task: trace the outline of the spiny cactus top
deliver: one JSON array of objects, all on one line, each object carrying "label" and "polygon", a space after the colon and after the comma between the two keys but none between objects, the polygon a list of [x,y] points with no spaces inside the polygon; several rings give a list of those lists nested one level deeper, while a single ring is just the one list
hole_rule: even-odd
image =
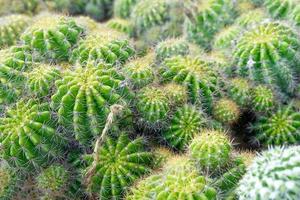
[{"label": "spiny cactus top", "polygon": [[30,19],[28,16],[24,15],[8,15],[10,16],[0,17],[0,47],[6,46],[10,46],[14,44],[18,41],[21,34],[28,25],[30,23]]},{"label": "spiny cactus top", "polygon": [[38,52],[42,57],[47,59],[66,60],[69,58],[72,49],[79,39],[84,31],[82,27],[78,26],[74,20],[70,18],[53,15],[47,15],[43,16],[40,16],[33,25],[32,25],[23,33],[22,38],[25,44],[31,47],[33,50]]},{"label": "spiny cactus top", "polygon": [[295,23],[297,26],[300,26],[300,3],[299,5],[300,1],[298,4],[298,5],[295,6],[295,8],[293,8],[293,10],[290,17],[291,17],[291,18]]},{"label": "spiny cactus top", "polygon": [[243,107],[249,105],[250,97],[250,92],[251,86],[248,80],[247,79],[239,78],[233,78],[235,79],[231,79],[228,85],[228,92],[230,96],[231,99],[236,102],[239,106]]},{"label": "spiny cactus top", "polygon": [[257,132],[257,139],[266,145],[278,145],[291,144],[295,144],[299,143],[300,139],[300,113],[296,112],[290,106],[280,109],[275,113],[267,117],[262,117],[259,121],[254,127]]},{"label": "spiny cactus top", "polygon": [[80,63],[87,64],[85,63],[89,61],[104,62],[111,64],[122,63],[126,61],[131,56],[134,54],[134,50],[129,43],[128,39],[123,34],[116,31],[103,28],[104,30],[100,29],[93,32],[88,35],[86,39],[80,41],[79,46],[73,51],[71,60],[76,62],[76,59]]},{"label": "spiny cactus top", "polygon": [[275,105],[275,97],[273,92],[272,89],[271,89],[266,86],[263,85],[259,85],[257,86],[251,90],[251,102],[252,108],[254,111],[261,112],[267,112],[273,109]]},{"label": "spiny cactus top", "polygon": [[237,190],[236,194],[237,193],[240,200],[267,200],[298,199],[300,198],[300,193],[298,192],[300,188],[299,178],[300,174],[300,168],[299,170],[300,162],[300,146],[293,146],[287,148],[277,147],[264,152],[253,161],[252,165],[248,168],[247,172],[239,183]]},{"label": "spiny cactus top", "polygon": [[190,141],[196,134],[200,133],[200,131],[203,126],[204,122],[204,118],[200,110],[193,106],[185,105],[183,107],[179,108],[178,109],[175,113],[171,120],[170,124],[168,128],[163,134],[163,136],[168,142],[172,147],[177,148],[180,150],[184,150],[184,148],[186,148]]},{"label": "spiny cactus top", "polygon": [[131,21],[119,18],[113,18],[106,23],[107,27],[108,27],[117,31],[127,34],[129,36],[131,36],[133,33],[133,29]]},{"label": "spiny cactus top", "polygon": [[215,68],[211,64],[199,58],[193,58],[188,56],[186,57],[176,56],[178,57],[173,57],[165,60],[164,65],[162,69],[162,76],[165,81],[172,80],[176,82],[186,85],[188,88],[190,99],[194,102],[202,102],[207,106],[206,108],[211,109],[213,97],[213,93],[216,92],[218,86],[217,79],[217,74],[213,68]]},{"label": "spiny cactus top", "polygon": [[126,18],[130,17],[131,12],[135,5],[138,1],[139,0],[115,0],[114,5],[114,15],[121,18]]},{"label": "spiny cactus top", "polygon": [[236,23],[241,26],[246,27],[250,27],[257,24],[261,22],[265,19],[267,19],[268,15],[266,13],[263,9],[254,9],[256,10],[251,10],[243,14],[236,19]]},{"label": "spiny cactus top", "polygon": [[265,0],[264,3],[264,5],[271,15],[276,18],[283,18],[290,14],[291,11],[294,5],[297,1],[298,0]]},{"label": "spiny cactus top", "polygon": [[0,163],[0,199],[3,200],[7,200],[11,199],[14,193],[17,188],[18,180],[21,177],[16,177],[18,176],[15,170],[10,167],[6,162],[2,161]]},{"label": "spiny cactus top", "polygon": [[97,66],[91,65],[84,67],[79,66],[73,71],[66,72],[62,80],[56,81],[57,92],[52,97],[52,107],[58,110],[58,114],[59,122],[64,126],[73,128],[75,134],[75,138],[81,143],[85,144],[91,140],[93,135],[98,135],[104,126],[105,120],[109,112],[109,106],[118,103],[124,104],[127,99],[131,97],[131,93],[124,83],[124,77],[117,73],[117,71],[113,68],[101,64]]},{"label": "spiny cactus top", "polygon": [[164,60],[165,58],[169,58],[173,56],[181,55],[184,56],[188,54],[189,52],[189,44],[185,41],[183,39],[175,38],[169,38],[171,39],[167,39],[161,42],[157,45],[155,50],[156,56],[158,60]]},{"label": "spiny cactus top", "polygon": [[236,103],[235,102],[231,100],[226,98],[222,98],[215,103],[213,110],[213,114],[216,119],[221,122],[227,124],[231,124],[237,121],[240,115],[240,110]]},{"label": "spiny cactus top", "polygon": [[170,105],[174,107],[177,107],[182,105],[185,103],[187,103],[188,95],[187,89],[185,86],[177,84],[178,83],[171,82],[170,83],[163,85],[161,88],[169,100]]},{"label": "spiny cactus top", "polygon": [[300,48],[300,40],[294,30],[280,22],[267,22],[269,23],[264,23],[253,28],[247,32],[241,37],[236,46],[234,52],[234,57],[236,64],[238,74],[248,77],[253,80],[264,83],[277,85],[282,91],[288,93],[293,92],[294,87],[294,76],[295,66],[299,60],[298,52]]},{"label": "spiny cactus top", "polygon": [[106,140],[99,152],[99,162],[97,163],[96,172],[94,176],[92,176],[91,182],[89,187],[92,193],[96,193],[100,199],[110,200],[108,199],[121,199],[123,194],[133,182],[146,173],[150,172],[153,159],[152,153],[145,151],[143,140],[142,138],[138,138],[132,141],[129,138],[125,133],[121,133],[121,134],[117,139],[109,137]]},{"label": "spiny cactus top", "polygon": [[38,168],[44,166],[52,159],[58,156],[61,156],[62,146],[64,145],[64,141],[54,128],[53,120],[51,120],[51,114],[49,111],[49,107],[47,103],[41,104],[36,103],[34,100],[22,100],[7,110],[5,117],[0,118],[0,141],[1,147],[0,156],[14,166],[29,169],[33,167]]},{"label": "spiny cactus top", "polygon": [[140,181],[136,186],[132,188],[131,193],[127,195],[126,200],[146,200],[159,199],[163,200],[168,199],[193,200],[203,199],[212,200],[216,199],[216,190],[210,186],[208,180],[203,176],[201,176],[196,168],[189,160],[189,159],[183,156],[181,157],[175,156],[168,161],[163,169],[163,171],[157,174],[154,174],[149,177],[145,179]]},{"label": "spiny cactus top", "polygon": [[237,39],[239,35],[242,31],[241,27],[235,25],[227,27],[222,30],[215,36],[214,43],[213,47],[217,49],[229,48],[234,45],[235,40]]},{"label": "spiny cactus top", "polygon": [[212,172],[216,172],[221,171],[223,167],[227,165],[230,159],[232,148],[231,142],[226,134],[220,131],[213,131],[207,130],[199,133],[191,142],[189,147],[189,151],[192,158],[198,163],[199,167],[207,171]]}]

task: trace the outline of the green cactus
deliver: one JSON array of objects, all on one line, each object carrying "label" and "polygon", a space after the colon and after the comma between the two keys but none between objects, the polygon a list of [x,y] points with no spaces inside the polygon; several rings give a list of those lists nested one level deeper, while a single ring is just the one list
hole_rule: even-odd
[{"label": "green cactus", "polygon": [[300,5],[298,5],[300,4],[296,5],[293,9],[291,14],[290,17],[295,23],[297,26],[300,26]]},{"label": "green cactus", "polygon": [[251,90],[251,102],[253,110],[259,112],[267,112],[273,109],[275,105],[275,97],[272,90],[266,86],[262,85],[260,85]]},{"label": "green cactus", "polygon": [[13,166],[23,168],[30,171],[33,168],[39,168],[44,166],[49,163],[53,159],[62,155],[62,150],[65,143],[64,139],[56,132],[49,108],[48,103],[39,104],[32,100],[24,101],[26,100],[20,100],[13,106],[7,109],[7,111],[4,117],[0,118],[0,137],[1,147],[0,156]]},{"label": "green cactus", "polygon": [[192,102],[202,102],[205,106],[206,109],[211,110],[213,98],[213,93],[217,92],[218,84],[217,78],[219,78],[215,70],[213,65],[208,62],[204,61],[203,59],[197,58],[177,56],[172,58],[166,59],[163,65],[161,74],[164,80],[168,81],[172,80],[178,83],[186,85]]},{"label": "green cactus", "polygon": [[51,95],[51,91],[53,87],[56,80],[60,78],[60,70],[55,67],[50,65],[44,64],[37,64],[37,68],[36,66],[32,71],[25,73],[25,76],[27,81],[26,85],[28,89],[30,94],[33,94],[38,97],[45,97]]},{"label": "green cactus", "polygon": [[250,94],[251,86],[248,80],[247,79],[239,78],[234,78],[230,80],[229,81],[228,88],[228,92],[231,99],[236,103],[243,108],[249,105],[250,99],[251,101]]},{"label": "green cactus", "polygon": [[232,4],[234,5],[233,6],[235,7],[235,12],[237,12],[237,15],[240,15],[251,10],[255,9],[255,4],[250,0],[238,0],[233,2],[236,2]]},{"label": "green cactus", "polygon": [[24,43],[30,47],[33,50],[37,52],[44,58],[49,59],[62,60],[66,60],[69,58],[72,49],[79,39],[84,31],[82,27],[78,26],[73,19],[65,17],[53,15],[43,15],[38,17],[36,22],[32,26],[28,27],[21,37]]},{"label": "green cactus", "polygon": [[129,18],[131,14],[134,7],[138,1],[139,0],[115,0],[114,3],[114,14],[116,17],[125,18]]},{"label": "green cactus", "polygon": [[109,112],[109,106],[118,103],[124,104],[127,99],[131,98],[131,93],[124,83],[124,77],[119,74],[115,69],[102,64],[98,66],[88,65],[85,67],[78,66],[74,71],[67,71],[64,75],[62,80],[56,81],[56,92],[52,97],[52,106],[58,113],[59,122],[63,125],[72,129],[75,133],[75,137],[80,143],[85,144],[91,141],[92,136],[99,134],[104,127],[105,120]]},{"label": "green cactus", "polygon": [[218,33],[216,35],[214,39],[214,42],[213,47],[216,49],[224,49],[229,48],[233,46],[235,41],[238,37],[242,31],[242,28],[236,25],[232,25],[232,26],[227,27],[223,29]]},{"label": "green cactus", "polygon": [[143,88],[138,92],[137,99],[137,109],[143,121],[150,124],[155,124],[163,122],[167,117],[168,114],[170,110],[170,102],[168,98],[164,92],[160,88],[152,86],[148,86],[148,87]]},{"label": "green cactus", "polygon": [[124,192],[126,192],[133,182],[146,173],[150,172],[153,159],[153,154],[149,152],[145,151],[143,139],[142,138],[138,138],[132,141],[128,138],[127,134],[121,133],[119,137],[116,139],[108,137],[104,143],[100,148],[99,155],[99,160],[96,164],[96,170],[95,174],[91,177],[91,181],[89,185],[89,189],[91,193],[96,193],[99,199],[121,199]]},{"label": "green cactus", "polygon": [[107,27],[108,27],[114,30],[127,34],[128,36],[132,36],[133,32],[133,28],[131,22],[128,20],[123,19],[119,18],[113,18],[111,19],[106,23]]},{"label": "green cactus", "polygon": [[17,176],[17,171],[10,167],[7,162],[1,161],[0,164],[0,199],[3,200],[8,200],[12,199],[12,196],[17,192],[19,181],[18,179],[21,178]]},{"label": "green cactus", "polygon": [[291,144],[295,144],[299,143],[300,139],[300,114],[292,109],[291,104],[290,106],[281,108],[276,112],[269,116],[265,116],[261,117],[259,121],[253,126],[254,130],[256,130],[257,134],[256,138],[262,143],[266,145],[278,145]]},{"label": "green cactus", "polygon": [[288,94],[293,92],[295,85],[294,81],[295,79],[294,74],[296,70],[294,65],[300,62],[297,53],[300,48],[300,40],[294,30],[280,22],[268,22],[257,26],[246,32],[240,39],[237,44],[233,53],[237,73],[244,77],[248,77],[252,80],[263,83],[277,85],[283,92]]},{"label": "green cactus", "polygon": [[300,172],[299,171],[300,160],[299,156],[300,150],[299,146],[292,146],[286,148],[278,147],[272,148],[268,151],[264,151],[261,155],[254,159],[252,165],[248,168],[246,173],[240,182],[236,192],[239,200],[260,200],[262,199],[267,200],[300,199],[299,188],[300,188],[299,179]]},{"label": "green cactus", "polygon": [[211,130],[204,130],[197,135],[191,142],[189,146],[189,150],[191,158],[194,159],[197,164],[204,170],[212,173],[221,171],[229,162],[231,157],[232,147],[231,143],[227,135],[221,131]]},{"label": "green cactus", "polygon": [[167,129],[163,132],[163,136],[166,141],[174,148],[176,148],[180,150],[184,150],[192,139],[193,138],[200,132],[204,124],[205,119],[204,118],[202,112],[195,107],[193,106],[188,105],[184,105],[183,107],[178,108],[174,115],[173,115],[170,123]]},{"label": "green cactus", "polygon": [[157,44],[155,51],[157,59],[161,61],[167,58],[174,57],[172,56],[177,56],[181,55],[184,56],[188,54],[189,54],[189,44],[181,38],[169,38]]},{"label": "green cactus", "polygon": [[77,26],[83,27],[85,31],[86,29],[87,34],[89,34],[94,31],[97,30],[98,26],[98,23],[94,20],[91,18],[87,16],[76,16],[78,17],[74,17],[75,23],[79,25]]},{"label": "green cactus", "polygon": [[236,24],[237,24],[243,27],[250,27],[255,25],[263,21],[263,20],[268,18],[268,16],[264,10],[260,8],[256,8],[258,9],[251,10],[247,12],[246,12],[240,16],[236,19]]},{"label": "green cactus", "polygon": [[240,110],[237,104],[233,101],[227,98],[222,98],[216,102],[213,109],[213,114],[215,118],[216,119],[221,122],[225,124],[232,124],[237,121],[240,115]]},{"label": "green cactus", "polygon": [[270,14],[275,18],[285,18],[291,11],[293,7],[297,0],[265,0],[264,3],[264,5]]},{"label": "green cactus", "polygon": [[104,62],[111,64],[123,63],[131,57],[135,53],[129,42],[127,38],[123,34],[113,30],[104,30],[100,29],[102,30],[97,30],[87,36],[88,37],[80,42],[77,48],[75,48],[72,54],[71,61],[77,61],[82,64],[87,64],[85,63],[89,61]]},{"label": "green cactus", "polygon": [[129,79],[132,83],[134,87],[139,88],[141,88],[153,82],[155,78],[154,69],[155,62],[155,58],[153,53],[149,53],[149,54],[143,57],[137,58],[127,63],[122,70],[123,70],[125,74]]},{"label": "green cactus", "polygon": [[169,100],[170,105],[174,107],[177,107],[182,105],[186,103],[187,103],[188,97],[188,93],[186,87],[175,83],[174,82],[170,82],[170,83],[164,85],[160,88],[164,91],[163,92]]},{"label": "green cactus", "polygon": [[35,14],[39,9],[38,10],[39,5],[39,1],[37,0],[9,0],[11,1],[4,0],[0,0],[0,15],[7,15],[13,13],[33,14]]},{"label": "green cactus", "polygon": [[24,15],[7,15],[9,16],[0,17],[0,47],[5,47],[13,45],[18,41],[21,34],[28,25],[29,25],[30,19],[28,16]]},{"label": "green cactus", "polygon": [[202,176],[189,160],[189,159],[183,156],[180,157],[176,156],[169,160],[166,164],[167,168],[166,166],[161,173],[154,174],[147,178],[140,181],[136,186],[132,188],[130,193],[126,196],[125,200],[136,200],[169,199],[192,200],[202,199],[213,200],[217,198],[217,193],[215,189],[210,186],[209,180]]},{"label": "green cactus", "polygon": [[104,20],[112,16],[113,12],[113,0],[86,0],[88,1],[83,1],[84,3],[84,13],[89,16],[99,21]]}]

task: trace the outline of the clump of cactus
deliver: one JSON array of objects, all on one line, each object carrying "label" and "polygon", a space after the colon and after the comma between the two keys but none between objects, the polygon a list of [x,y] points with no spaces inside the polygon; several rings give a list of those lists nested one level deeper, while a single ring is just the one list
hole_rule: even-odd
[{"label": "clump of cactus", "polygon": [[238,106],[235,102],[231,100],[226,98],[222,98],[215,103],[213,110],[213,114],[216,119],[221,122],[227,124],[231,124],[237,121],[240,115],[240,110]]},{"label": "clump of cactus", "polygon": [[239,199],[244,200],[264,199],[269,200],[273,199],[277,200],[282,199],[298,199],[299,195],[298,191],[300,186],[298,180],[299,172],[298,168],[299,164],[299,146],[285,147],[276,147],[264,152],[255,159],[248,169],[245,175],[239,183],[236,194],[237,194]]}]

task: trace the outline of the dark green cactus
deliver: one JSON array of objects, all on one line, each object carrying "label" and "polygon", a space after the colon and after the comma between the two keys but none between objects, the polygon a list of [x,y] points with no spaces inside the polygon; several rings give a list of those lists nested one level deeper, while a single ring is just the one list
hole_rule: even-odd
[{"label": "dark green cactus", "polygon": [[233,101],[229,99],[225,98],[222,98],[216,102],[213,109],[213,114],[216,119],[221,122],[225,124],[232,124],[237,121],[240,115],[240,110],[237,104]]},{"label": "dark green cactus", "polygon": [[129,18],[135,5],[138,1],[139,0],[115,0],[114,3],[114,15],[121,18]]},{"label": "dark green cactus", "polygon": [[287,16],[291,11],[294,5],[297,1],[298,0],[265,0],[264,3],[264,5],[271,15],[275,18],[283,18]]}]

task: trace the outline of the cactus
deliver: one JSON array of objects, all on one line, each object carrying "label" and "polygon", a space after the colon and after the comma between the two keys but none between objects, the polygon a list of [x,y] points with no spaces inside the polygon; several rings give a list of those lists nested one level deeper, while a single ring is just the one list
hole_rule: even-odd
[{"label": "cactus", "polygon": [[41,104],[35,103],[35,100],[29,100],[25,102],[25,100],[20,100],[13,106],[7,109],[6,115],[0,119],[0,137],[1,147],[0,156],[7,161],[10,165],[28,170],[43,167],[55,158],[60,156],[65,142],[63,138],[58,134],[54,128],[54,124],[49,111],[49,107],[47,103]]},{"label": "cactus", "polygon": [[91,18],[87,16],[77,16],[79,17],[74,17],[75,23],[79,25],[77,26],[83,27],[85,31],[86,29],[87,34],[88,34],[96,30],[97,30],[98,26],[98,23],[94,20]]},{"label": "cactus", "polygon": [[299,146],[293,146],[285,148],[279,147],[272,148],[268,151],[264,151],[261,155],[255,158],[251,166],[250,166],[240,182],[236,193],[238,195],[238,199],[243,200],[255,200],[262,199],[267,200],[296,199],[300,199],[299,188],[300,188],[299,179],[300,172],[299,171],[300,160],[299,156],[300,150]]},{"label": "cactus", "polygon": [[194,159],[197,164],[204,170],[212,173],[221,171],[229,162],[230,160],[232,148],[231,142],[226,134],[220,131],[210,130],[204,130],[197,135],[191,142],[189,146],[189,150],[191,158]]},{"label": "cactus", "polygon": [[200,132],[204,124],[204,118],[202,113],[196,107],[188,105],[184,105],[183,107],[178,108],[171,120],[171,121],[167,129],[167,130],[164,131],[163,136],[166,141],[174,148],[176,148],[180,150],[184,150],[187,146],[191,140],[195,136]]},{"label": "cactus", "polygon": [[296,5],[293,9],[291,14],[290,17],[295,23],[297,26],[300,26],[300,5],[298,5],[300,4]]},{"label": "cactus", "polygon": [[82,144],[86,144],[91,140],[93,135],[98,135],[104,127],[105,120],[109,112],[109,106],[116,103],[120,103],[123,104],[129,98],[131,98],[131,93],[124,83],[124,78],[111,67],[100,64],[99,66],[89,65],[85,67],[78,66],[74,71],[67,71],[61,80],[56,81],[56,92],[52,97],[52,106],[58,113],[59,122],[66,127],[70,128],[74,131],[76,139]]},{"label": "cactus", "polygon": [[167,58],[169,58],[175,56],[180,56],[180,55],[184,56],[188,54],[189,54],[189,45],[187,42],[180,38],[169,38],[157,44],[155,51],[157,59],[161,61]]},{"label": "cactus", "polygon": [[224,49],[229,48],[234,45],[235,41],[238,37],[239,35],[242,31],[241,27],[234,25],[227,27],[223,29],[218,33],[216,35],[214,39],[214,43],[213,47],[216,49]]},{"label": "cactus", "polygon": [[8,16],[0,17],[0,36],[1,34],[0,41],[0,47],[5,47],[13,45],[18,41],[21,34],[24,30],[29,24],[30,20],[30,18],[24,15],[10,15]]},{"label": "cactus", "polygon": [[281,108],[276,112],[270,116],[262,117],[260,119],[254,126],[254,130],[256,130],[257,134],[256,138],[261,142],[266,145],[278,145],[291,144],[295,144],[299,143],[300,139],[300,114],[292,109],[292,105],[285,107]]},{"label": "cactus", "polygon": [[183,84],[187,86],[189,92],[190,98],[193,102],[200,102],[204,103],[206,109],[210,110],[212,106],[213,97],[213,93],[217,92],[218,84],[217,78],[218,78],[217,74],[213,67],[210,63],[203,60],[199,58],[194,58],[187,56],[188,57],[176,56],[178,57],[173,57],[169,59],[166,59],[163,65],[161,75],[165,81],[173,80],[178,83]]},{"label": "cactus", "polygon": [[11,1],[4,0],[0,0],[0,15],[5,15],[13,13],[34,14],[38,11],[39,4],[39,1],[37,0],[9,0]]},{"label": "cactus", "polygon": [[236,2],[232,4],[235,8],[236,13],[237,11],[237,15],[240,15],[251,10],[255,9],[255,4],[250,0],[238,0],[233,2]]},{"label": "cactus", "polygon": [[84,3],[84,13],[89,16],[99,21],[100,20],[104,20],[108,18],[112,15],[113,11],[113,0],[86,0],[88,1],[83,1]]},{"label": "cactus", "polygon": [[60,73],[59,69],[58,69],[53,66],[45,64],[37,64],[39,65],[25,75],[26,77],[27,82],[26,87],[27,85],[30,94],[33,94],[38,97],[45,97],[49,95],[51,95],[51,89],[53,88],[54,84],[55,81],[60,78]]},{"label": "cactus", "polygon": [[169,160],[166,164],[167,167],[163,169],[163,171],[157,174],[154,174],[147,178],[140,181],[136,186],[132,188],[130,193],[126,196],[125,200],[139,200],[162,199],[172,199],[189,200],[204,199],[211,200],[216,199],[217,193],[215,189],[211,187],[209,181],[204,176],[200,175],[198,171],[192,163],[186,157],[182,156],[181,157],[175,156]]},{"label": "cactus", "polygon": [[177,107],[182,105],[185,103],[187,103],[188,95],[186,87],[175,83],[173,82],[166,84],[161,87],[163,88],[161,88],[166,96],[169,100],[170,105],[174,107],[174,106]]},{"label": "cactus", "polygon": [[262,85],[260,85],[256,87],[251,91],[251,102],[253,106],[253,110],[259,112],[267,112],[273,109],[275,105],[275,97],[272,90],[266,86]]},{"label": "cactus", "polygon": [[289,27],[279,22],[268,22],[257,26],[247,32],[241,37],[236,46],[233,54],[234,54],[235,63],[237,67],[237,73],[244,77],[248,77],[252,80],[263,83],[276,85],[285,93],[289,94],[293,92],[295,85],[294,81],[295,79],[294,75],[295,67],[299,62],[298,53],[300,46],[300,40],[296,33]]},{"label": "cactus", "polygon": [[265,19],[267,19],[268,16],[264,10],[262,9],[256,8],[258,9],[251,10],[243,14],[236,19],[236,24],[237,24],[244,27],[250,27],[255,25],[261,22]]},{"label": "cactus", "polygon": [[29,46],[33,50],[39,53],[42,57],[47,59],[66,60],[69,58],[72,49],[79,39],[84,31],[82,27],[78,26],[73,19],[54,15],[45,15],[37,18],[37,20],[34,24],[27,28],[21,37],[25,44]]},{"label": "cactus", "polygon": [[137,101],[137,110],[141,116],[143,121],[144,121],[149,124],[157,124],[163,122],[166,118],[170,110],[170,102],[168,98],[164,92],[160,89],[158,87],[150,86],[148,87],[143,88],[138,92]]},{"label": "cactus", "polygon": [[17,192],[18,186],[18,185],[20,181],[17,179],[21,178],[17,176],[17,171],[10,167],[6,162],[2,161],[0,163],[0,199],[3,200],[7,200],[12,199],[12,196]]},{"label": "cactus", "polygon": [[114,14],[116,17],[125,18],[129,18],[131,14],[134,7],[138,1],[139,0],[115,0],[114,5]]},{"label": "cactus", "polygon": [[149,54],[143,57],[137,58],[133,60],[126,64],[122,70],[123,70],[126,75],[132,83],[134,87],[139,88],[143,87],[149,84],[154,81],[155,76],[154,72],[154,68],[153,66],[155,61],[153,53],[149,53]]},{"label": "cactus", "polygon": [[235,102],[231,100],[226,98],[222,98],[216,102],[213,110],[213,114],[216,119],[221,122],[225,124],[232,124],[237,121],[240,115],[240,110],[238,106]]},{"label": "cactus", "polygon": [[120,33],[116,31],[111,30],[99,31],[97,30],[87,36],[88,37],[80,42],[77,48],[73,51],[71,59],[73,62],[77,61],[82,64],[86,64],[88,61],[105,62],[111,64],[122,63],[126,61],[131,56],[134,54],[134,51],[130,45],[128,39]]},{"label": "cactus", "polygon": [[264,5],[270,14],[275,18],[285,18],[291,11],[293,7],[297,0],[265,0],[264,3]]},{"label": "cactus", "polygon": [[119,18],[113,18],[111,19],[106,23],[107,27],[111,28],[112,29],[120,32],[123,33],[127,34],[128,36],[132,36],[133,32],[133,28],[131,22],[128,20],[123,19]]},{"label": "cactus", "polygon": [[117,139],[112,138],[108,137],[100,148],[98,156],[99,156],[99,160],[96,164],[96,170],[95,174],[91,177],[91,181],[89,185],[89,190],[93,193],[97,193],[98,198],[103,199],[121,199],[123,194],[133,183],[137,179],[151,170],[151,166],[153,159],[153,154],[149,152],[145,151],[143,139],[142,138],[138,138],[132,141],[131,142],[127,134],[121,133]]},{"label": "cactus", "polygon": [[249,105],[250,99],[250,92],[251,86],[248,80],[247,79],[239,78],[234,78],[230,80],[228,86],[228,92],[231,99],[236,103],[243,108]]}]

